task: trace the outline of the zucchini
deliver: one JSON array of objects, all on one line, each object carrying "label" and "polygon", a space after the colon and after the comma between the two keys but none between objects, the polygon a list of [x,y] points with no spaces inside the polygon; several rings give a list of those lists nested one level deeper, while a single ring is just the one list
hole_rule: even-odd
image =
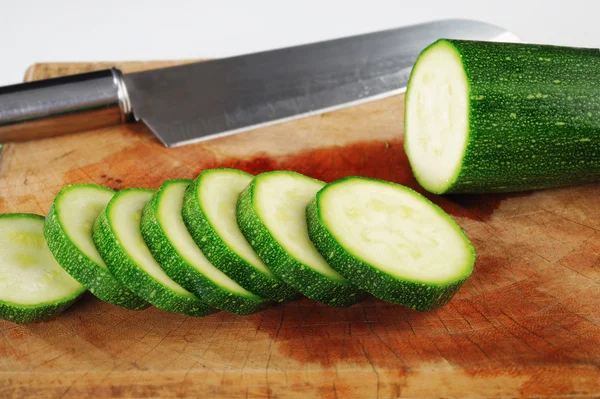
[{"label": "zucchini", "polygon": [[325,183],[292,171],[275,171],[257,175],[240,195],[237,207],[237,221],[242,232],[262,261],[281,279],[309,298],[330,305],[340,307],[350,306],[361,299],[362,293],[340,274],[331,268],[315,248],[309,238],[306,223],[306,207]]},{"label": "zucchini", "polygon": [[130,188],[118,192],[113,197],[94,223],[92,236],[97,249],[108,267],[117,279],[133,292],[153,305],[168,312],[179,313],[191,316],[202,316],[212,313],[216,310],[202,301],[169,278],[152,256],[141,235],[140,228],[140,221],[142,210],[154,193],[154,190]]},{"label": "zucchini", "polygon": [[244,172],[233,169],[210,169],[202,172],[186,190],[182,213],[184,222],[193,239],[211,263],[247,290],[264,298],[280,302],[289,300],[297,296],[297,291],[282,281],[261,261],[243,235],[238,226],[236,218],[236,206],[239,195],[252,180],[253,176]]},{"label": "zucchini", "polygon": [[92,238],[92,227],[95,220],[114,195],[114,191],[108,188],[93,184],[74,184],[63,188],[56,197],[49,211],[44,224],[44,234],[48,247],[61,267],[95,296],[104,301],[124,308],[137,310],[146,308],[149,304],[134,294],[114,277],[102,259],[95,247]]},{"label": "zucchini", "polygon": [[237,314],[246,315],[262,310],[266,307],[267,301],[249,292],[212,265],[206,258],[195,243],[186,228],[181,215],[185,191],[192,181],[188,180],[171,180],[165,182],[145,206],[142,214],[141,225],[141,233],[151,253],[169,277],[189,291],[195,294],[211,306]]},{"label": "zucchini", "polygon": [[597,49],[587,49],[525,44],[464,41],[443,39],[432,44],[421,53],[411,73],[406,95],[405,118],[405,148],[415,177],[426,190],[436,194],[456,193],[507,192],[550,188],[600,180],[600,54]]},{"label": "zucchini", "polygon": [[0,318],[19,323],[25,323],[47,319],[61,312],[75,302],[85,289],[58,265],[47,246],[43,235],[44,217],[31,214],[5,214],[0,216]]},{"label": "zucchini", "polygon": [[385,301],[398,303],[419,311],[427,311],[443,305],[449,301],[472,272],[475,259],[475,252],[469,240],[456,223],[445,212],[421,195],[406,187],[394,183],[358,177],[348,177],[330,184],[321,189],[307,207],[307,222],[309,235],[315,246],[332,267],[358,287]]}]

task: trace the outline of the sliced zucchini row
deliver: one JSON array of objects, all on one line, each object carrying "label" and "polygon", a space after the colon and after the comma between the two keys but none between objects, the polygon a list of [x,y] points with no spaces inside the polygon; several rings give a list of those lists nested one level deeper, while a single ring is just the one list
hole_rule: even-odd
[{"label": "sliced zucchini row", "polygon": [[306,207],[325,183],[297,173],[288,171],[275,171],[257,175],[240,195],[237,208],[237,218],[240,229],[252,247],[266,265],[281,279],[309,298],[332,306],[343,307],[352,305],[361,299],[363,293],[327,264],[309,239],[306,221]]},{"label": "sliced zucchini row", "polygon": [[402,304],[419,311],[426,311],[447,304],[473,270],[475,255],[473,246],[457,224],[445,212],[421,195],[406,187],[393,183],[358,177],[348,177],[332,183],[321,189],[307,207],[308,234],[318,250],[333,268],[357,286],[385,301]]},{"label": "sliced zucchini row", "polygon": [[142,237],[140,230],[140,221],[143,208],[153,195],[155,190],[130,188],[120,191],[114,196],[96,220],[94,224],[92,236],[98,251],[113,274],[128,288],[137,295],[159,308],[169,312],[185,314],[191,316],[204,316],[217,311],[213,307],[202,301],[169,278],[152,256]]},{"label": "sliced zucchini row", "polygon": [[298,295],[296,290],[282,281],[261,261],[245,238],[238,226],[236,218],[236,206],[239,195],[252,180],[253,176],[241,171],[233,169],[211,169],[203,171],[186,191],[184,198],[183,213],[183,219],[193,239],[211,263],[240,285],[249,291],[264,298],[282,302],[292,299]]},{"label": "sliced zucchini row", "polygon": [[151,253],[169,277],[189,291],[194,293],[202,300],[214,307],[223,310],[242,315],[247,315],[266,308],[268,302],[262,298],[246,290],[210,263],[203,254],[193,240],[186,228],[181,215],[185,191],[192,181],[188,180],[171,180],[165,182],[145,206],[142,214],[141,225],[141,233]]},{"label": "sliced zucchini row", "polygon": [[61,268],[52,255],[46,244],[43,234],[44,217],[31,214],[2,214],[0,218],[0,318],[19,323],[25,323],[49,319],[69,307],[86,289]]},{"label": "sliced zucchini row", "polygon": [[63,188],[55,199],[47,215],[44,226],[44,234],[48,247],[61,267],[94,295],[100,299],[109,303],[129,309],[139,310],[148,307],[148,303],[134,294],[114,277],[99,254],[92,240],[92,228],[95,220],[113,197],[114,191],[108,188],[93,184],[75,184]]}]

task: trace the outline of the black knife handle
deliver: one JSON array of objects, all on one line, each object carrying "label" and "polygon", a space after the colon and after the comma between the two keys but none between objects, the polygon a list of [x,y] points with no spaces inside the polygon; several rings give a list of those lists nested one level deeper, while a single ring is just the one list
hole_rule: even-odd
[{"label": "black knife handle", "polygon": [[105,70],[31,82],[4,87],[0,87],[0,143],[34,139],[93,129],[128,122],[134,119],[122,73],[115,68]]}]

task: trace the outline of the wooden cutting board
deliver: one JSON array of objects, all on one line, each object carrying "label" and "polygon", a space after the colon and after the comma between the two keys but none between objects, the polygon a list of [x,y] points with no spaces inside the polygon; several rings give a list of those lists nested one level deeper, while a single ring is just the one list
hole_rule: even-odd
[{"label": "wooden cutting board", "polygon": [[[163,397],[354,398],[429,397],[600,397],[600,184],[512,195],[429,196],[458,220],[472,240],[478,252],[476,270],[449,305],[426,314],[371,299],[346,309],[335,309],[304,299],[243,318],[222,312],[200,319],[171,314],[153,308],[138,312],[124,310],[101,302],[88,294],[70,309],[49,322],[21,325],[0,321],[0,398]],[[328,181],[348,175],[361,175],[391,180],[417,188],[402,148],[403,95],[184,148],[166,149],[141,125],[125,126],[28,143],[8,145],[0,161],[0,212],[32,212],[44,214],[63,185],[89,181],[117,189],[136,186],[156,188],[167,178],[192,178],[205,168],[223,166],[239,168],[254,173],[276,169],[291,169]],[[26,78],[32,80],[97,69],[110,64],[38,64],[29,69]],[[127,72],[161,66],[166,63],[132,63],[119,65]]]}]

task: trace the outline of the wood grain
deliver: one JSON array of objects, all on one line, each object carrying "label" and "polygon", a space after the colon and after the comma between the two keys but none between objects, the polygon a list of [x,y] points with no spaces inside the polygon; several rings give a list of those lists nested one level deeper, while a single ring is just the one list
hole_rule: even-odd
[{"label": "wood grain", "polygon": [[[304,299],[243,318],[222,312],[202,319],[171,314],[152,308],[137,313],[102,303],[89,294],[61,316],[44,323],[21,325],[0,321],[0,398],[224,397],[290,398],[495,397],[600,397],[600,184],[513,195],[429,197],[453,215],[473,241],[478,253],[475,272],[449,305],[430,313],[419,313],[371,299],[346,309],[334,309]],[[207,167],[231,166],[254,172],[279,168],[293,169],[327,181],[352,174],[383,178],[416,187],[402,148],[402,95],[388,99],[204,143],[170,150],[163,148],[142,125],[132,125],[8,146],[0,164],[0,212],[45,212],[62,185],[78,182],[94,182],[116,188],[139,186],[157,188],[166,178],[191,178]],[[98,69],[111,64],[37,64],[27,71],[28,80]],[[125,71],[139,70],[173,63],[127,63],[120,65]]]}]

